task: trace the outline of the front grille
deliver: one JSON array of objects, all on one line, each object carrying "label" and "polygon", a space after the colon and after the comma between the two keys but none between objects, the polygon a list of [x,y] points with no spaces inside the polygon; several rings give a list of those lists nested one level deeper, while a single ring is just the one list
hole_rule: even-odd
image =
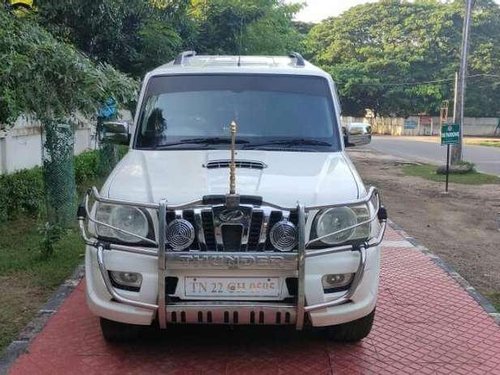
[{"label": "front grille", "polygon": [[224,225],[221,227],[221,231],[223,246],[224,251],[239,252],[241,249],[243,230],[243,226],[236,224]]},{"label": "front grille", "polygon": [[207,211],[203,210],[201,214],[202,228],[204,234],[205,244],[205,250],[210,251],[217,251],[217,247],[215,237],[214,225],[213,216],[211,211]]},{"label": "front grille", "polygon": [[260,239],[263,221],[264,219],[264,215],[263,211],[254,211],[252,216],[249,230],[248,247],[248,251],[257,251],[261,249],[259,247],[260,243]]},{"label": "front grille", "polygon": [[264,251],[277,251],[271,243],[269,239],[269,234],[271,229],[274,225],[282,220],[288,220],[297,226],[297,214],[296,210],[283,212],[278,210],[262,207],[249,208],[248,206],[240,208],[246,214],[242,222],[222,222],[220,218],[221,206],[212,208],[191,209],[182,211],[175,211],[167,210],[166,220],[167,224],[176,219],[181,218],[190,222],[195,230],[195,238],[189,250],[202,251],[244,252],[247,251],[255,252]]},{"label": "front grille", "polygon": [[[187,220],[188,221],[196,228],[196,226],[194,212],[193,210],[184,210],[183,213],[183,219]],[[195,238],[191,247],[193,249],[199,250],[200,248],[199,244],[198,235],[195,234]]]}]

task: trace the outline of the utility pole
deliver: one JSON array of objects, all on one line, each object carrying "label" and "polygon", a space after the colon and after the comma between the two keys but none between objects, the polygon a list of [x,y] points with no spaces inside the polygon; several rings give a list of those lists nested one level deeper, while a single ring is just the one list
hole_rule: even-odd
[{"label": "utility pole", "polygon": [[463,141],[464,119],[464,104],[466,83],[467,67],[469,41],[472,6],[472,0],[465,0],[466,4],[463,29],[460,65],[456,99],[454,105],[455,110],[454,113],[455,122],[457,119],[460,126],[460,140],[458,144],[452,146],[451,159],[452,164],[462,161],[462,147]]},{"label": "utility pole", "polygon": [[454,89],[453,108],[453,113],[452,122],[455,123],[456,123],[457,119],[457,106],[458,88],[458,72],[455,72]]}]

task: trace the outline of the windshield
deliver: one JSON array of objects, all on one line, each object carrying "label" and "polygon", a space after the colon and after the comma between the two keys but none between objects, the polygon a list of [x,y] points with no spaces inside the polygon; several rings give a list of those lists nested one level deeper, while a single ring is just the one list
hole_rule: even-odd
[{"label": "windshield", "polygon": [[238,127],[237,136],[237,147],[248,149],[259,148],[322,151],[336,151],[340,149],[340,145],[331,94],[327,80],[322,77],[282,75],[234,75],[197,75],[154,77],[149,81],[141,110],[135,143],[135,147],[141,149],[155,149],[178,148],[185,149],[228,148],[230,141],[230,122],[235,121]]}]

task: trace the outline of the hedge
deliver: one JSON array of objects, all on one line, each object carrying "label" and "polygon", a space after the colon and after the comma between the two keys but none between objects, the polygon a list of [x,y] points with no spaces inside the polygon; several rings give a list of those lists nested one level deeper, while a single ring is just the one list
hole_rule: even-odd
[{"label": "hedge", "polygon": [[36,167],[31,169],[22,170],[12,174],[4,175],[0,175],[0,222],[13,218],[16,214],[21,212],[29,214],[37,214],[43,206],[45,196],[44,191],[43,173],[41,167]]},{"label": "hedge", "polygon": [[[43,171],[41,167],[35,167],[30,169],[21,170],[12,174],[0,175],[0,223],[16,217],[20,213],[31,215],[38,215],[44,207],[45,203],[45,196],[43,176]],[[99,151],[87,151],[75,157],[75,178],[78,186],[88,181],[98,177],[98,169]]]},{"label": "hedge", "polygon": [[75,180],[77,185],[80,185],[87,181],[94,179],[98,177],[99,159],[99,151],[88,151],[81,154],[75,157],[75,161],[74,165],[75,169]]}]

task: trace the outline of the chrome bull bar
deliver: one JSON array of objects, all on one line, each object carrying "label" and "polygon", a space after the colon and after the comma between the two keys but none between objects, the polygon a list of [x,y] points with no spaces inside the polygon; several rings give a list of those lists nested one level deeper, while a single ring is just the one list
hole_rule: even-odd
[{"label": "chrome bull bar", "polygon": [[[77,216],[82,237],[87,245],[97,248],[97,263],[106,288],[114,300],[121,303],[136,307],[157,311],[160,328],[166,328],[167,320],[166,314],[168,309],[165,292],[165,279],[167,275],[167,262],[180,262],[187,252],[178,252],[174,253],[166,251],[167,244],[165,236],[166,218],[167,207],[172,210],[182,210],[196,207],[205,206],[202,200],[193,201],[184,204],[167,206],[167,200],[161,200],[158,204],[128,201],[105,198],[100,195],[97,189],[93,187],[87,193],[82,204],[78,210]],[[299,203],[294,207],[285,207],[262,201],[262,205],[281,210],[297,210],[298,216],[298,238],[297,253],[279,254],[287,260],[287,265],[292,264],[298,275],[298,282],[297,301],[295,309],[295,325],[298,330],[303,329],[305,314],[349,302],[356,291],[364,275],[368,249],[378,246],[382,241],[387,226],[387,214],[384,207],[380,203],[380,198],[377,189],[371,187],[364,198],[340,204],[305,207]],[[327,209],[337,207],[366,204],[376,198],[373,213],[369,219],[356,225],[326,235],[321,238],[326,237],[370,223],[378,219],[380,226],[378,234],[370,238],[359,246],[348,245],[336,246],[324,249],[311,249],[307,247],[322,238],[306,241],[305,222],[307,212]],[[105,263],[104,253],[108,250],[113,250],[158,257],[158,297],[157,304],[141,302],[125,297],[115,290],[110,279]],[[305,296],[305,264],[307,258],[327,255],[346,251],[357,251],[360,255],[359,263],[349,289],[334,299],[320,304],[308,305]],[[97,202],[108,204],[132,206],[154,210],[158,211],[159,228],[157,240],[152,240],[121,229],[97,220],[93,218],[89,209],[89,202],[91,197]],[[104,242],[86,230],[89,223],[104,226],[138,238],[155,247],[147,248]],[[252,303],[256,308],[269,309],[269,303]],[[228,255],[241,256],[242,254],[257,255],[252,253],[224,253]],[[210,301],[205,308],[216,306],[218,302]],[[170,309],[175,310],[179,308],[176,304],[172,304]],[[222,307],[228,302],[221,302]],[[203,255],[208,252],[198,252]],[[277,304],[276,309],[282,308]]]}]

